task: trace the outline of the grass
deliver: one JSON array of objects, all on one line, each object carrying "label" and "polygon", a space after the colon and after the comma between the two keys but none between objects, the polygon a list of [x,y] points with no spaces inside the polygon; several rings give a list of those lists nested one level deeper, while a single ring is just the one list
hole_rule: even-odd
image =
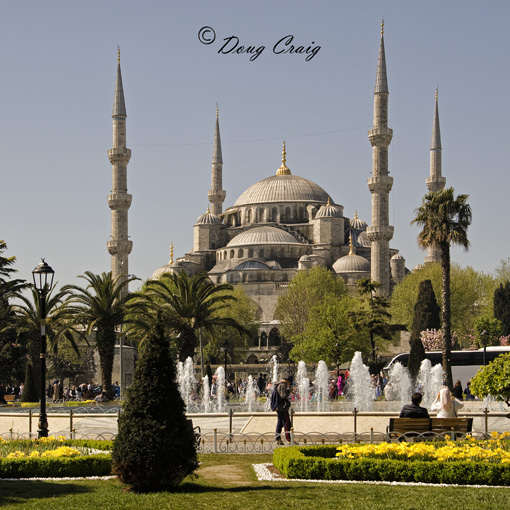
[{"label": "grass", "polygon": [[112,510],[190,509],[195,510],[225,508],[231,510],[272,510],[309,508],[324,509],[360,510],[364,509],[441,510],[499,509],[510,507],[510,489],[451,487],[440,488],[387,486],[363,484],[328,484],[293,482],[258,482],[251,466],[255,463],[271,462],[273,455],[257,455],[209,454],[200,456],[201,465],[196,478],[187,480],[177,492],[142,495],[129,492],[117,480],[103,481],[81,481],[47,482],[38,481],[16,482],[0,481],[0,507],[4,510],[15,510],[50,508],[54,510],[94,510],[101,508]]}]

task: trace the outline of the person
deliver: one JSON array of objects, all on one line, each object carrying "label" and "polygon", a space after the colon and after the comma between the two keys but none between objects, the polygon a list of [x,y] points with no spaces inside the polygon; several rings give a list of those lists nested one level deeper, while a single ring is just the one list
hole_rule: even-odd
[{"label": "person", "polygon": [[59,381],[58,379],[54,381],[53,386],[53,402],[57,402],[60,398],[60,390]]},{"label": "person", "polygon": [[437,395],[435,400],[431,407],[431,411],[437,411],[437,418],[457,418],[457,409],[463,407],[463,403],[452,396],[452,395],[448,387],[445,384],[440,390]]},{"label": "person", "polygon": [[423,407],[419,407],[422,400],[422,394],[418,392],[412,393],[411,402],[413,403],[404,405],[400,413],[400,418],[429,418],[429,415],[427,409]]},{"label": "person", "polygon": [[463,400],[463,392],[462,385],[460,380],[457,380],[455,383],[452,393],[453,396],[457,399],[461,401]]},{"label": "person", "polygon": [[277,422],[275,439],[277,444],[282,445],[284,444],[281,438],[281,432],[283,427],[285,430],[286,441],[291,442],[290,434],[291,424],[289,411],[291,404],[291,387],[293,383],[293,375],[287,375],[282,380],[282,381],[275,386],[274,391],[278,392],[279,400],[279,405],[276,411],[277,413]]},{"label": "person", "polygon": [[475,399],[474,394],[473,396],[470,389],[471,381],[472,380],[469,380],[464,391],[464,393],[466,396],[466,400],[469,401],[473,400]]},{"label": "person", "polygon": [[107,397],[105,392],[103,391],[102,393],[96,396],[94,400],[97,402],[108,402],[109,400]]}]

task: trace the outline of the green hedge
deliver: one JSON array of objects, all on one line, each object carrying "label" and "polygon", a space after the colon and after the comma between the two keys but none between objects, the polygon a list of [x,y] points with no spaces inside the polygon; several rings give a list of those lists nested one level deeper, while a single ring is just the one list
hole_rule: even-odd
[{"label": "green hedge", "polygon": [[450,462],[430,461],[413,461],[369,459],[334,459],[332,453],[336,451],[336,447],[318,446],[320,447],[289,447],[276,449],[273,455],[273,464],[288,478],[305,479],[379,481],[419,482],[428,483],[467,484],[490,485],[510,485],[510,464],[505,464],[465,461]]},{"label": "green hedge", "polygon": [[0,458],[0,478],[70,477],[106,476],[111,474],[111,454],[98,454],[78,457],[43,458],[39,457],[11,458]]}]

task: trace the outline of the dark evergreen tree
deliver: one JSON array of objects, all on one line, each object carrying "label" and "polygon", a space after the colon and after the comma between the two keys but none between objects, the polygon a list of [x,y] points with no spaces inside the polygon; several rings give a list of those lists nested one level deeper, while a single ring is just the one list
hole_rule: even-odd
[{"label": "dark evergreen tree", "polygon": [[421,338],[421,332],[428,329],[440,329],[440,309],[433,289],[431,280],[425,280],[420,282],[417,301],[414,308],[414,314],[410,338],[410,352],[408,368],[411,377],[414,381],[418,374],[421,362],[425,359],[425,350]]},{"label": "dark evergreen tree", "polygon": [[494,296],[494,317],[500,320],[502,324],[503,328],[502,334],[505,336],[510,335],[510,281],[506,281],[505,284],[501,283],[499,287],[495,289]]},{"label": "dark evergreen tree", "polygon": [[198,467],[193,431],[185,417],[185,405],[178,390],[175,365],[170,353],[169,340],[165,338],[163,321],[157,320],[152,333],[142,343],[132,386],[129,390],[123,413],[119,420],[119,433],[114,443],[112,452],[113,472],[118,475],[121,481],[130,485],[135,492],[150,492],[173,490],[190,474]]},{"label": "dark evergreen tree", "polygon": [[212,378],[213,376],[211,366],[212,365],[208,364],[206,366],[206,375],[208,378],[209,383],[209,387],[211,387],[212,383]]},{"label": "dark evergreen tree", "polygon": [[26,365],[25,381],[24,382],[23,392],[21,396],[21,402],[38,402],[39,398],[34,376],[34,373],[32,363],[29,361]]}]

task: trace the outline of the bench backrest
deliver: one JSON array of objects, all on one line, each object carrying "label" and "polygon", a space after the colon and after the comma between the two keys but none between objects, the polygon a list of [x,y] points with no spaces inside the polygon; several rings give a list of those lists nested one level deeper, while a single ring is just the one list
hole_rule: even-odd
[{"label": "bench backrest", "polygon": [[15,397],[15,395],[4,395],[4,397],[5,401],[9,402],[10,401],[14,401]]},{"label": "bench backrest", "polygon": [[390,418],[389,432],[397,432],[401,433],[414,432],[425,432],[430,430],[431,422],[431,418]]},{"label": "bench backrest", "polygon": [[472,427],[473,418],[431,418],[431,430],[435,432],[441,432],[454,431],[464,433],[468,433],[472,431]]}]

